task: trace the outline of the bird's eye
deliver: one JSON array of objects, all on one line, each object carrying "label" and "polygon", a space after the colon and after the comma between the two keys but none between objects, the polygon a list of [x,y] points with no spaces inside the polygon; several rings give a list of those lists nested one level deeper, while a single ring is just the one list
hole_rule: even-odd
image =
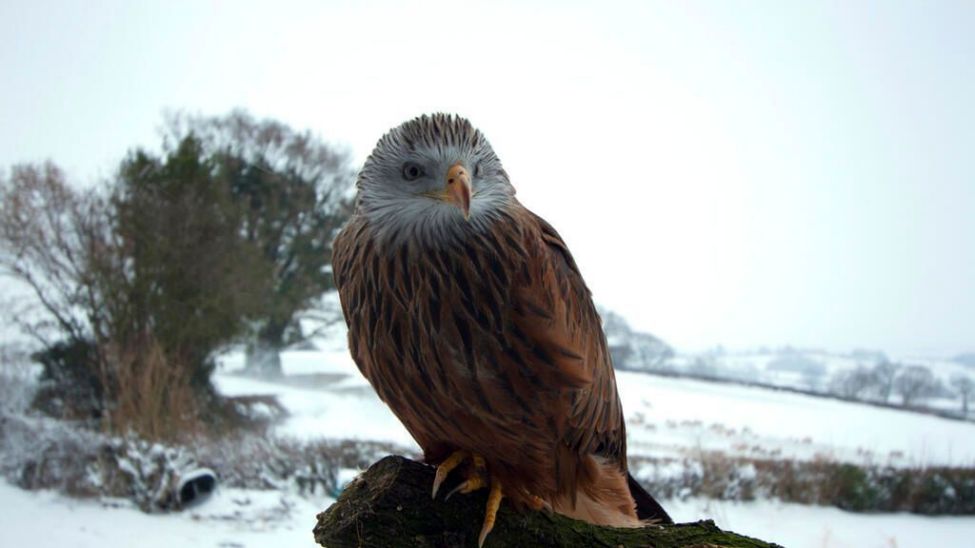
[{"label": "bird's eye", "polygon": [[406,180],[411,181],[416,179],[423,175],[424,171],[421,166],[413,162],[407,162],[403,165],[402,172],[403,178]]},{"label": "bird's eye", "polygon": [[474,177],[481,177],[483,174],[482,162],[478,161],[475,166],[474,171]]}]

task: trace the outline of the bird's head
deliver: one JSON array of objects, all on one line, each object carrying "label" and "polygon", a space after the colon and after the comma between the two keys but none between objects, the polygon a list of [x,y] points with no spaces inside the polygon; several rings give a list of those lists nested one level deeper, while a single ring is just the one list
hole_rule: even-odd
[{"label": "bird's head", "polygon": [[436,114],[420,116],[393,129],[382,137],[360,171],[357,183],[358,192],[357,203],[358,212],[385,231],[395,234],[446,231],[481,226],[496,218],[497,212],[510,201],[515,192],[500,162],[487,140],[468,120],[454,115]]}]

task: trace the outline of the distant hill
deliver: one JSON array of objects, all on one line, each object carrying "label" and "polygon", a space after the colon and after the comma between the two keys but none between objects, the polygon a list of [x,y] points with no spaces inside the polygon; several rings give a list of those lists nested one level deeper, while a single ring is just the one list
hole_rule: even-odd
[{"label": "distant hill", "polygon": [[599,307],[599,313],[602,318],[604,330],[615,368],[623,370],[658,370],[674,355],[673,349],[660,339],[648,333],[635,331],[622,316],[605,308]]},{"label": "distant hill", "polygon": [[655,335],[633,329],[622,315],[602,307],[598,307],[615,369],[687,377],[793,390],[806,394],[865,401],[877,405],[904,405],[905,397],[915,398],[912,386],[924,379],[924,395],[910,402],[907,407],[951,417],[975,416],[961,400],[958,391],[952,388],[953,378],[973,377],[971,369],[975,369],[975,353],[965,353],[950,359],[891,356],[880,350],[858,348],[844,353],[818,348],[800,348],[789,345],[774,348],[765,346],[751,350],[728,350],[720,345],[703,352],[679,353]]},{"label": "distant hill", "polygon": [[964,353],[956,356],[951,360],[955,362],[966,366],[975,368],[975,353]]}]

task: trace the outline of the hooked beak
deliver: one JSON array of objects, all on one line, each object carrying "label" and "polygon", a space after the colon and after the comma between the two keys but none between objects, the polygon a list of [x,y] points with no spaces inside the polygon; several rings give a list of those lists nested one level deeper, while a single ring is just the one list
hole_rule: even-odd
[{"label": "hooked beak", "polygon": [[470,174],[461,162],[457,162],[448,169],[445,191],[445,200],[451,203],[459,208],[464,216],[465,220],[469,220],[470,214],[470,206],[472,191],[472,186]]}]

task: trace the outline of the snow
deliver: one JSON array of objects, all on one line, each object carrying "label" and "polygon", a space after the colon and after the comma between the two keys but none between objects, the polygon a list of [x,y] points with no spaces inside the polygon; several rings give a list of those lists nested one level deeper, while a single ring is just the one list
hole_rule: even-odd
[{"label": "snow", "polygon": [[713,519],[720,528],[794,548],[882,548],[937,546],[944,548],[971,546],[972,534],[975,530],[975,517],[928,517],[909,514],[863,514],[846,512],[835,508],[809,506],[768,501],[757,501],[744,503],[703,499],[690,499],[685,501],[667,500],[665,505],[672,517],[679,522]]},{"label": "snow", "polygon": [[312,531],[316,514],[332,503],[331,499],[311,500],[281,492],[231,489],[218,489],[208,501],[195,508],[180,513],[164,514],[146,514],[124,503],[119,507],[108,506],[96,501],[71,499],[46,491],[37,492],[25,491],[0,480],[0,529],[3,533],[0,545],[12,547],[27,546],[34,548],[119,548],[139,546],[144,548],[182,546],[241,548],[272,546],[315,547]]},{"label": "snow", "polygon": [[254,395],[275,395],[291,416],[275,430],[276,434],[302,440],[325,439],[353,439],[369,441],[385,441],[418,451],[416,443],[388,408],[376,395],[364,377],[360,374],[345,345],[344,330],[339,329],[321,342],[324,347],[320,350],[289,351],[282,355],[282,366],[285,378],[278,381],[261,380],[239,375],[244,365],[243,353],[228,354],[219,360],[219,373],[214,376],[214,382],[220,392],[229,396]]},{"label": "snow", "polygon": [[[617,372],[617,381],[627,420],[630,454],[656,456],[704,450],[717,450],[736,455],[801,459],[828,458],[845,462],[890,464],[902,466],[937,465],[975,466],[975,423],[812,396],[736,385],[655,376],[632,372]],[[218,389],[227,395],[274,394],[291,414],[276,433],[301,439],[355,439],[385,441],[416,450],[414,441],[357,370],[347,352],[319,351],[286,352],[282,359],[287,378],[278,382],[242,377],[231,364],[242,364],[242,356],[229,355],[215,380]]]},{"label": "snow", "polygon": [[[697,354],[678,354],[666,364],[673,371],[705,374],[726,378],[805,390],[826,391],[830,383],[839,373],[851,371],[859,367],[871,368],[885,355],[881,353],[863,352],[839,353],[822,350],[786,348],[788,349],[731,352],[719,350]],[[900,367],[917,365],[927,367],[943,385],[950,387],[950,380],[957,375],[975,378],[975,368],[949,359],[920,356],[905,355],[891,357],[892,362]],[[946,412],[959,413],[961,405],[960,397],[956,394],[945,394],[949,397],[937,397],[925,401],[923,405]],[[699,361],[706,364],[706,371],[695,370]],[[900,403],[900,396],[891,395],[890,403]]]},{"label": "snow", "polygon": [[627,420],[631,452],[653,454],[657,448],[713,449],[733,453],[757,447],[759,451],[798,458],[825,456],[848,462],[868,462],[907,465],[975,465],[975,423],[806,395],[727,384],[652,376],[639,373],[617,372],[617,380]]},{"label": "snow", "polygon": [[319,439],[352,439],[386,441],[402,446],[415,448],[416,444],[405,429],[388,408],[375,394],[363,379],[358,387],[348,379],[337,380],[326,386],[294,386],[233,375],[220,374],[215,377],[215,385],[225,395],[276,395],[281,403],[289,412],[289,416],[284,423],[276,428],[275,434],[306,440]]},{"label": "snow", "polygon": [[[635,455],[661,456],[713,449],[731,454],[760,452],[780,458],[813,458],[823,454],[841,460],[926,464],[975,464],[975,424],[803,395],[738,386],[620,372],[617,376],[630,436],[630,452]],[[331,503],[331,498],[305,498],[287,490],[269,491],[218,488],[210,498],[182,513],[145,514],[126,502],[110,506],[91,500],[73,500],[48,492],[27,492],[0,481],[0,545],[45,547],[202,546],[226,547],[311,546],[315,515]],[[302,439],[356,439],[391,442],[415,452],[416,444],[361,376],[339,342],[333,342],[319,351],[286,352],[282,357],[286,376],[276,382],[240,376],[244,358],[239,354],[224,356],[214,382],[220,391],[229,395],[261,394],[277,396],[290,415],[272,433]],[[793,547],[970,546],[975,517],[928,517],[906,514],[858,514],[825,507],[815,507],[764,500],[742,503],[693,499],[661,501],[676,520],[714,519],[721,527]],[[347,482],[357,471],[343,468],[339,481]]]},{"label": "snow", "polygon": [[[28,492],[0,481],[0,528],[3,532],[2,546],[30,546],[34,548],[123,548],[132,546],[168,548],[175,545],[204,547],[239,548],[316,546],[311,532],[317,513],[332,502],[327,499],[313,501],[273,491],[219,489],[209,501],[190,511],[170,514],[146,514],[129,507],[109,507],[94,501],[67,499],[50,492]],[[818,548],[939,546],[945,548],[970,546],[975,517],[927,517],[905,514],[854,514],[835,509],[764,501],[737,503],[692,499],[684,501],[666,501],[667,508],[678,522],[712,518],[720,527],[794,548]]]}]

